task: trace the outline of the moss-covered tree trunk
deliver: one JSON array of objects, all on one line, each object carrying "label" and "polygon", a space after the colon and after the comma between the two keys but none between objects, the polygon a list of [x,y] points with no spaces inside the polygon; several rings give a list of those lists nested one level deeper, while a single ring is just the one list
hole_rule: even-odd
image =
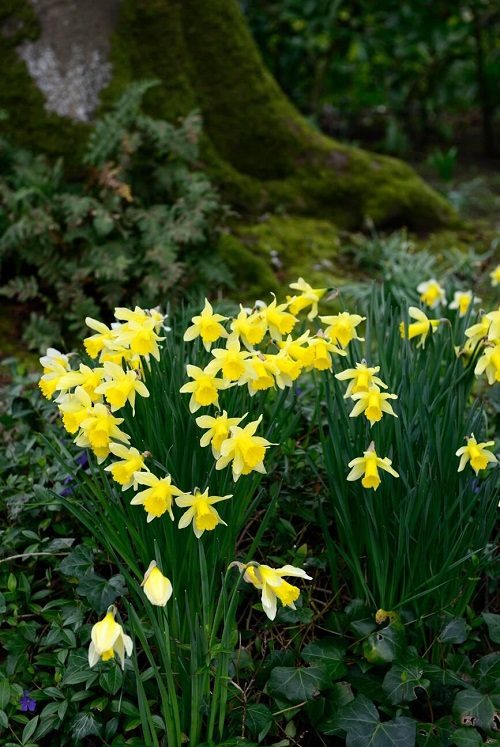
[{"label": "moss-covered tree trunk", "polygon": [[[372,154],[337,143],[317,132],[295,109],[264,66],[236,0],[121,0],[117,25],[111,45],[112,80],[100,97],[106,107],[133,79],[158,77],[164,85],[151,93],[147,106],[156,116],[173,119],[197,107],[202,111],[206,132],[202,158],[223,190],[225,198],[242,211],[253,213],[278,209],[297,214],[326,218],[344,228],[358,228],[367,219],[380,226],[406,225],[416,229],[427,229],[452,222],[455,218],[447,203],[423,183],[408,166],[397,160]],[[64,133],[60,147],[62,153],[67,140],[68,121],[54,114],[44,115],[31,85],[26,111],[18,91],[1,90],[0,105],[10,109],[15,101],[15,121],[38,122],[32,147],[47,145],[52,152],[57,151],[57,132]],[[0,20],[11,25],[15,13],[26,12],[26,0],[8,0],[11,14],[0,14]],[[14,46],[19,43],[19,29],[14,42],[4,34],[2,44],[9,50],[11,64],[24,65],[14,57]],[[116,0],[99,0],[103,9]],[[41,14],[39,0],[34,6],[35,12]],[[19,76],[27,87],[27,73]]]}]

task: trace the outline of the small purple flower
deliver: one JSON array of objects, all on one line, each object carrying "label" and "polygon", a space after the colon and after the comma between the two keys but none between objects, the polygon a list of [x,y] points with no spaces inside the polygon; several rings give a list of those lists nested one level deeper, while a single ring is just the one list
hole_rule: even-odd
[{"label": "small purple flower", "polygon": [[29,711],[34,712],[36,708],[37,702],[34,698],[31,698],[29,694],[29,690],[24,690],[22,694],[19,699],[20,706],[20,710],[25,712]]},{"label": "small purple flower", "polygon": [[82,451],[75,459],[76,463],[83,468],[87,466],[88,464],[88,456],[86,451]]}]

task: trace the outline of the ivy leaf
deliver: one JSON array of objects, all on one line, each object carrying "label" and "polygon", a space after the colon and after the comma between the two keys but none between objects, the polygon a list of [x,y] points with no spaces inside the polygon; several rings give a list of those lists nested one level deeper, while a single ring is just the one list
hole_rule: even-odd
[{"label": "ivy leaf", "polygon": [[348,671],[345,661],[345,645],[334,638],[325,638],[325,639],[307,644],[304,648],[301,655],[303,660],[307,663],[312,664],[319,664],[326,667],[331,680],[341,679]]},{"label": "ivy leaf", "polygon": [[99,676],[99,685],[108,693],[113,695],[116,694],[122,685],[123,681],[123,674],[122,669],[113,662],[111,666]]},{"label": "ivy leaf", "polygon": [[451,716],[447,716],[433,723],[418,723],[417,730],[417,743],[418,747],[441,747],[451,744],[451,735],[455,728],[452,724]]},{"label": "ivy leaf", "polygon": [[336,723],[339,710],[354,700],[354,698],[351,687],[347,682],[337,682],[330,688],[326,694],[323,713],[323,717],[316,726],[318,730],[326,735],[334,735],[339,734],[339,729]]},{"label": "ivy leaf", "polygon": [[482,616],[487,625],[488,629],[488,633],[490,638],[492,642],[496,643],[500,643],[500,615],[489,613],[483,612]]},{"label": "ivy leaf", "polygon": [[318,696],[321,689],[327,688],[330,684],[330,680],[326,667],[320,666],[314,666],[312,667],[276,667],[272,670],[267,687],[268,693],[273,696],[281,697],[292,703],[299,703],[312,700]]},{"label": "ivy leaf", "polygon": [[465,726],[472,726],[480,728],[490,734],[493,732],[498,732],[498,724],[500,721],[500,696],[491,696],[481,693],[477,690],[473,689],[468,689],[458,693],[453,704],[453,716],[456,723]]},{"label": "ivy leaf", "polygon": [[91,735],[100,736],[101,730],[101,726],[91,713],[85,712],[77,715],[73,720],[71,726],[72,734],[76,742],[84,738]]},{"label": "ivy leaf", "polygon": [[465,618],[453,617],[445,624],[438,638],[439,642],[444,643],[449,643],[460,644],[466,641],[467,637],[467,627]]},{"label": "ivy leaf", "polygon": [[370,664],[383,664],[390,663],[401,654],[406,645],[403,626],[399,623],[393,623],[378,631],[371,634],[363,643],[363,654]]},{"label": "ivy leaf", "polygon": [[414,665],[410,665],[394,664],[387,673],[382,684],[382,689],[387,695],[390,703],[394,705],[415,700],[417,696],[415,691],[416,687],[427,688],[430,684],[429,680],[423,678],[423,671]]},{"label": "ivy leaf", "polygon": [[453,743],[458,747],[478,747],[484,743],[480,734],[476,729],[469,727],[462,727],[455,731],[452,736]]},{"label": "ivy leaf", "polygon": [[60,562],[59,569],[65,576],[76,578],[80,580],[89,573],[93,571],[93,551],[90,546],[81,544],[74,549],[71,553]]},{"label": "ivy leaf", "polygon": [[478,689],[482,692],[493,692],[500,695],[500,653],[493,653],[483,657],[475,663],[473,670],[473,674],[478,678]]},{"label": "ivy leaf", "polygon": [[126,593],[126,589],[123,576],[119,574],[114,576],[107,580],[97,574],[92,573],[86,575],[81,581],[76,590],[79,595],[86,597],[91,605],[98,614],[103,614],[116,599]]},{"label": "ivy leaf", "polygon": [[97,672],[92,672],[89,667],[88,656],[87,652],[82,650],[71,651],[69,655],[65,674],[60,686],[74,685],[86,682],[87,689],[97,680],[99,676]]},{"label": "ivy leaf", "polygon": [[256,703],[248,705],[246,712],[245,724],[251,734],[257,737],[260,742],[267,734],[273,722],[273,715],[270,709],[263,704]]},{"label": "ivy leaf", "polygon": [[389,721],[381,722],[378,711],[372,702],[363,696],[358,696],[341,710],[337,718],[337,727],[347,732],[346,741],[347,747],[414,747],[416,740],[416,722],[412,719],[404,717],[397,717]]}]

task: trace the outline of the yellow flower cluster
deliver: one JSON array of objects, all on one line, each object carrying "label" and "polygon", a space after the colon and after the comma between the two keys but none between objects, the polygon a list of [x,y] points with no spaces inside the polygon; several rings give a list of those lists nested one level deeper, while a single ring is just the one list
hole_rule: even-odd
[{"label": "yellow flower cluster", "polygon": [[[260,302],[251,310],[241,307],[236,317],[230,319],[215,312],[207,299],[200,314],[194,317],[184,336],[185,342],[200,338],[206,350],[211,353],[211,360],[203,369],[191,364],[187,364],[187,375],[192,380],[181,387],[180,392],[190,394],[189,410],[194,414],[202,407],[213,406],[219,409],[219,393],[234,386],[246,386],[250,396],[269,389],[290,387],[304,371],[332,371],[333,356],[346,356],[345,349],[352,339],[362,340],[355,330],[364,317],[346,312],[319,318],[326,327],[313,334],[308,330],[296,338],[291,335],[298,321],[297,314],[308,309],[308,320],[318,317],[318,303],[328,289],[313,288],[302,278],[289,286],[300,294],[287,297],[287,302],[278,304],[275,297],[268,306]],[[263,460],[270,442],[255,434],[261,418],[242,427],[238,424],[247,416],[230,417],[224,409],[221,415],[197,417],[196,423],[207,431],[199,441],[202,446],[211,445],[217,469],[222,469],[231,463],[234,480],[252,471],[265,472]],[[224,339],[224,346],[212,347]]]},{"label": "yellow flower cluster", "polygon": [[478,359],[475,368],[475,374],[478,376],[485,374],[489,384],[492,385],[496,382],[500,382],[500,306],[495,310],[485,314],[481,317],[479,322],[468,328],[465,332],[467,340],[464,346],[463,352],[467,355],[472,353],[478,344],[482,349],[482,353]]}]

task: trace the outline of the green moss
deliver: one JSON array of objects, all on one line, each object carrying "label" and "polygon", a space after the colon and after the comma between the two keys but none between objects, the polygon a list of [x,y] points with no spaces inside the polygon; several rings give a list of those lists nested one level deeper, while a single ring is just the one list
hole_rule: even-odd
[{"label": "green moss", "polygon": [[282,299],[291,292],[287,286],[301,276],[314,286],[323,287],[335,287],[343,283],[336,261],[340,241],[338,230],[328,221],[295,216],[272,216],[266,220],[252,225],[237,225],[233,227],[233,233],[224,235],[221,242],[220,253],[235,275],[238,287],[237,299],[251,304],[257,297],[269,301],[269,293],[273,292]]}]

